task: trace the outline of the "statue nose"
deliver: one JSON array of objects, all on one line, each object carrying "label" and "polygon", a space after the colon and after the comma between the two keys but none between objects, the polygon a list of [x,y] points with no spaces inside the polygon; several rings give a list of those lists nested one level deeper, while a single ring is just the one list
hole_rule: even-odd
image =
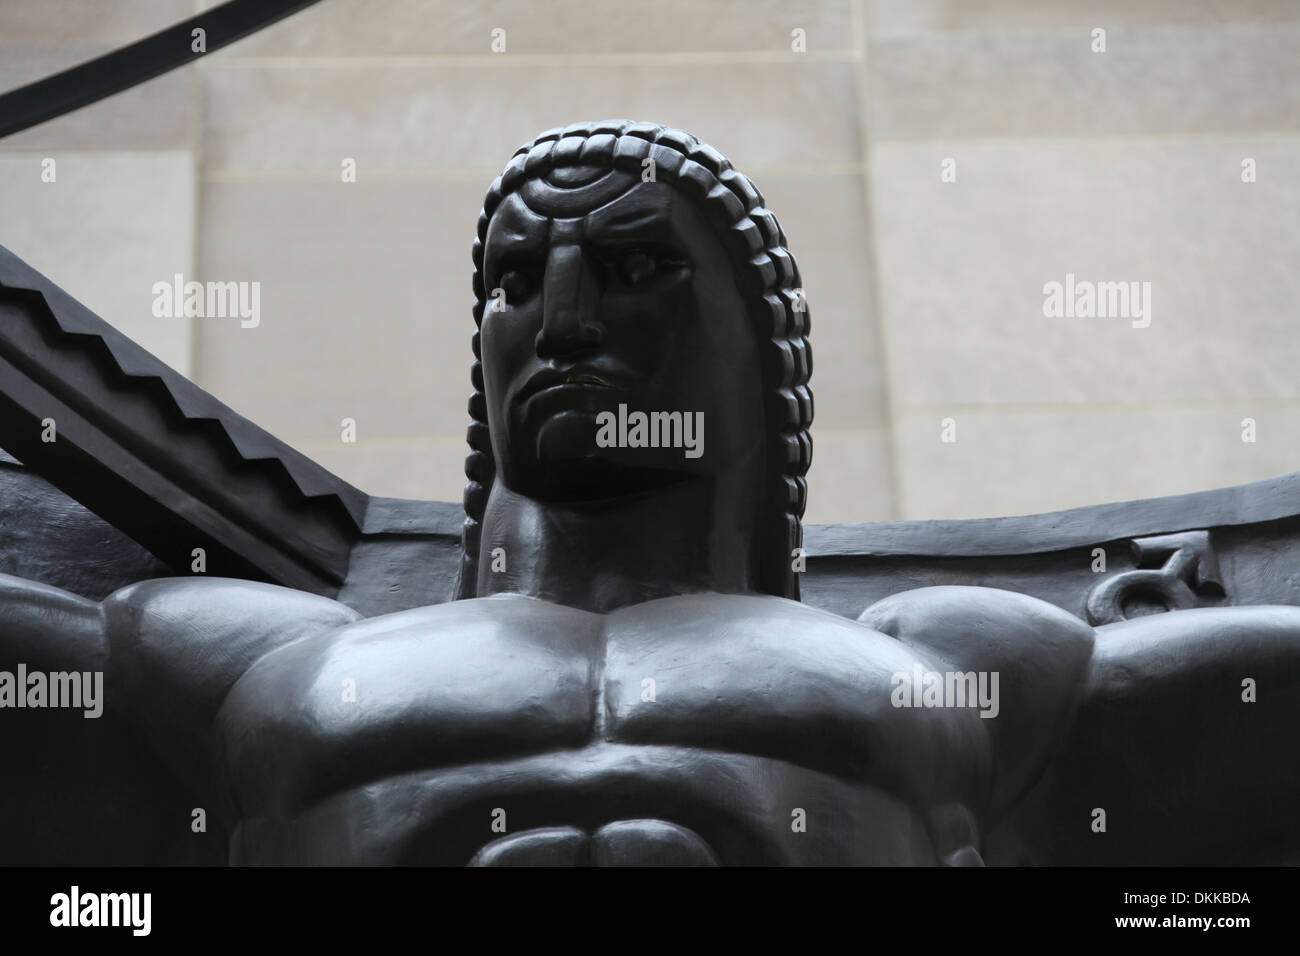
[{"label": "statue nose", "polygon": [[598,282],[578,245],[553,246],[548,256],[543,288],[543,323],[536,339],[536,351],[539,356],[549,357],[599,345],[604,339],[603,329],[595,314],[598,300]]}]

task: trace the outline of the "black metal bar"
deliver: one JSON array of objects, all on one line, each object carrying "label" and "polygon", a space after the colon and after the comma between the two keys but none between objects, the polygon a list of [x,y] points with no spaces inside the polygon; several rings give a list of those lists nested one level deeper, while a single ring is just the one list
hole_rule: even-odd
[{"label": "black metal bar", "polygon": [[[208,574],[261,580],[333,597],[346,579],[352,548],[361,538],[369,497],[227,407],[130,340],[4,248],[0,246],[0,443],[30,469],[144,546],[173,569],[184,570],[194,547],[205,549]],[[57,441],[43,441],[39,430],[47,417],[57,423]]]},{"label": "black metal bar", "polygon": [[[251,34],[315,3],[319,0],[233,0],[107,54],[0,95],[0,139],[75,110],[146,81]],[[205,52],[192,50],[194,28],[205,30]]]}]

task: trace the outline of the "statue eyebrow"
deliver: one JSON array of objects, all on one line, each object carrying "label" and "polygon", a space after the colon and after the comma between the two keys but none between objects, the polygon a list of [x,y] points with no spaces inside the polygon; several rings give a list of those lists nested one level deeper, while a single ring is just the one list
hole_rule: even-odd
[{"label": "statue eyebrow", "polygon": [[538,217],[539,221],[536,225],[544,225],[544,229],[531,229],[527,216],[522,216],[516,208],[505,206],[494,216],[485,238],[485,262],[519,250],[532,251],[544,248],[549,238],[550,222],[543,217]]},{"label": "statue eyebrow", "polygon": [[676,238],[676,231],[670,218],[662,207],[654,206],[638,209],[624,210],[603,215],[593,215],[589,221],[587,235],[591,240],[626,239],[649,237],[662,240],[670,240]]}]

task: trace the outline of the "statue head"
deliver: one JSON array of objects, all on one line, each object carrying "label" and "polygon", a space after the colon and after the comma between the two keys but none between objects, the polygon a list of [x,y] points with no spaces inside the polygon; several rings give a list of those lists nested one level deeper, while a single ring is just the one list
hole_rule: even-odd
[{"label": "statue head", "polygon": [[[684,481],[705,480],[743,462],[753,462],[758,587],[766,593],[799,598],[790,552],[800,544],[811,444],[809,318],[796,264],[785,247],[785,236],[757,189],[719,153],[683,131],[646,123],[607,121],[551,130],[520,148],[487,192],[474,246],[475,332],[463,555],[458,597],[474,596],[483,515],[493,483],[540,502],[607,501]],[[625,441],[628,416],[651,415],[649,439]]]}]

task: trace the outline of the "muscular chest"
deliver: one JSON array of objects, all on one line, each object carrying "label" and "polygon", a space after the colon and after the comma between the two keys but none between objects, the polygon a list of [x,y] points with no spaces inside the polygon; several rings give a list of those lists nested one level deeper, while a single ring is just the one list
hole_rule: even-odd
[{"label": "muscular chest", "polygon": [[888,783],[895,766],[888,753],[917,730],[901,727],[908,716],[890,706],[890,675],[912,667],[913,658],[903,646],[867,628],[780,600],[703,595],[671,599],[600,616],[521,597],[466,601],[359,622],[316,641],[301,641],[267,656],[240,681],[223,709],[219,727],[235,789],[258,794],[258,802],[295,806],[365,781],[430,769],[572,750],[599,743],[682,747],[771,758],[847,779]]}]

